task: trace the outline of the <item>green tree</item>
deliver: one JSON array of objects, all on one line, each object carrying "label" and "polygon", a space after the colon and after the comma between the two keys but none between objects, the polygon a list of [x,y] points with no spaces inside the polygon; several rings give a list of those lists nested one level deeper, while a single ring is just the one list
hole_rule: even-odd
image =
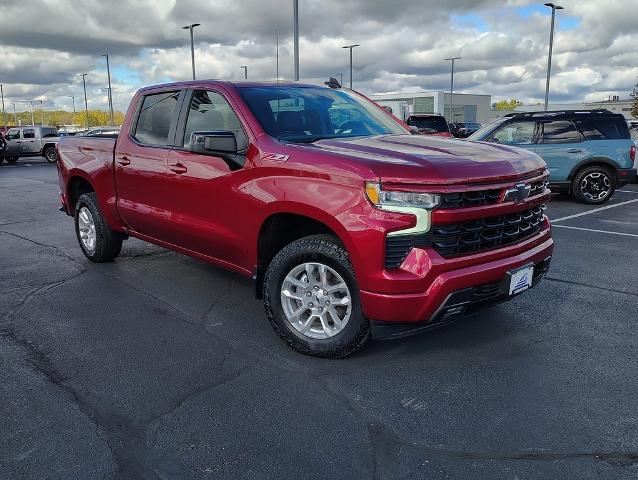
[{"label": "green tree", "polygon": [[636,83],[631,94],[631,96],[634,100],[632,107],[630,112],[634,118],[638,118],[638,83]]},{"label": "green tree", "polygon": [[[84,110],[79,110],[75,113],[62,110],[46,110],[42,111],[38,109],[33,112],[33,122],[37,125],[41,124],[43,116],[45,125],[55,126],[70,125],[76,124],[83,128],[86,126],[86,114]],[[90,127],[110,125],[110,116],[108,111],[100,110],[88,110],[88,118]],[[7,111],[7,120],[9,124],[31,125],[32,121],[32,114],[30,110],[28,111],[17,112],[14,117],[13,112]],[[124,113],[119,111],[114,111],[114,121],[116,125],[121,125],[124,118]]]},{"label": "green tree", "polygon": [[522,103],[517,100],[513,98],[508,101],[509,100],[503,100],[496,102],[495,107],[495,109],[500,110],[513,110]]}]

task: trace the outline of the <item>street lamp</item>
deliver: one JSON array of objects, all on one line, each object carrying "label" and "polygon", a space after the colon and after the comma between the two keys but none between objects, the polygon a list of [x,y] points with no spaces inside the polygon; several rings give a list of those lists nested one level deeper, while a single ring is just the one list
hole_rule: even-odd
[{"label": "street lamp", "polygon": [[2,102],[2,106],[3,122],[3,126],[6,126],[6,116],[3,91],[3,86],[4,85],[0,84],[0,94]]},{"label": "street lamp", "polygon": [[341,47],[345,49],[345,48],[349,49],[350,61],[350,89],[354,88],[353,87],[353,52],[352,54],[353,48],[360,46],[359,44],[353,44],[352,45],[348,45]]},{"label": "street lamp", "polygon": [[194,80],[196,79],[195,72],[195,67],[194,46],[194,42],[193,29],[196,27],[202,25],[198,23],[194,23],[183,27],[182,28],[190,31],[191,52],[192,68],[192,79]]},{"label": "street lamp", "polygon": [[17,112],[16,107],[16,103],[13,103],[14,115],[14,121],[16,126],[18,125]]},{"label": "street lamp", "polygon": [[35,126],[34,119],[34,112],[33,101],[29,101],[28,103],[30,104],[31,108],[31,116],[32,126]]},{"label": "street lamp", "polygon": [[453,111],[453,101],[454,79],[454,65],[456,60],[460,60],[462,58],[460,57],[451,57],[444,60],[449,61],[451,61],[451,76],[450,99],[450,122],[454,122]]},{"label": "street lamp", "polygon": [[294,80],[299,82],[299,9],[298,0],[293,0],[293,49],[294,71]]},{"label": "street lamp", "polygon": [[546,112],[548,110],[549,90],[550,83],[551,65],[553,45],[553,39],[555,19],[555,14],[556,10],[561,10],[565,8],[553,3],[545,3],[544,5],[552,9],[551,24],[550,30],[549,53],[548,58],[547,77],[546,82],[545,103],[544,108]]},{"label": "street lamp", "polygon": [[68,97],[72,98],[73,110],[73,120],[74,128],[75,130],[76,120],[76,113],[75,100],[75,96],[70,96]]},{"label": "street lamp", "polygon": [[43,104],[43,100],[40,99],[39,101],[41,105],[41,125],[44,126],[44,113]]},{"label": "street lamp", "polygon": [[82,73],[84,74],[79,74],[79,76],[82,76],[83,85],[84,93],[85,106],[86,120],[86,128],[88,131],[89,125],[89,120],[88,105],[86,89],[85,77],[89,74],[85,73]]},{"label": "street lamp", "polygon": [[107,74],[108,80],[108,100],[109,104],[110,118],[111,126],[114,126],[113,101],[112,103],[112,91],[110,71],[109,58],[109,54],[103,54],[100,56],[106,57]]},{"label": "street lamp", "polygon": [[245,65],[243,66],[241,66],[240,69],[244,69],[244,78],[247,79],[247,66]]}]

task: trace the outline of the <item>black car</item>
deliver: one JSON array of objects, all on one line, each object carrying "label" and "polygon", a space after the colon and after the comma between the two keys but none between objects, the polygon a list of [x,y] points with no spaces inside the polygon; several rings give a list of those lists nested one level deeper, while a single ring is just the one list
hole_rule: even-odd
[{"label": "black car", "polygon": [[453,135],[458,138],[466,138],[468,137],[477,131],[482,127],[480,123],[474,122],[458,122],[450,125],[450,129]]}]

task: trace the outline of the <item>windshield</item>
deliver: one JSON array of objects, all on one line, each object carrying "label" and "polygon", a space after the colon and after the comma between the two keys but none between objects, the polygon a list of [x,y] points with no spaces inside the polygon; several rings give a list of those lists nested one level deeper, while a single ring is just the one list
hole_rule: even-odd
[{"label": "windshield", "polygon": [[408,125],[417,127],[420,130],[426,130],[432,133],[445,132],[449,132],[449,128],[446,121],[443,117],[437,116],[430,117],[410,117],[408,120]]},{"label": "windshield", "polygon": [[353,93],[346,90],[307,86],[285,86],[269,85],[256,87],[238,87],[240,94],[265,131],[273,137],[292,142],[310,142],[326,138],[340,138],[386,134],[406,134],[407,131],[380,108]]},{"label": "windshield", "polygon": [[483,140],[486,136],[497,128],[500,124],[509,119],[506,117],[504,118],[500,118],[482,127],[467,138],[467,140],[473,141],[471,140],[479,141]]}]

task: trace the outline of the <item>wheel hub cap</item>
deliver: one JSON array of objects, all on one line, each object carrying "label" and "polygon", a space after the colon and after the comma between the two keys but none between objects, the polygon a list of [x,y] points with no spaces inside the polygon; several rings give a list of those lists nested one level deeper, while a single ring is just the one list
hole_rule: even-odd
[{"label": "wheel hub cap", "polygon": [[97,237],[96,232],[95,223],[91,212],[87,207],[83,206],[80,210],[78,216],[78,228],[81,241],[84,247],[89,253],[93,253],[95,249]]},{"label": "wheel hub cap", "polygon": [[590,200],[600,200],[608,196],[611,190],[611,182],[607,175],[601,172],[592,172],[584,177],[581,182],[581,190],[583,195]]},{"label": "wheel hub cap", "polygon": [[352,311],[352,304],[351,297],[347,284],[339,274],[332,268],[321,263],[309,262],[296,266],[286,275],[281,288],[281,301],[285,316],[292,327],[304,336],[315,339],[325,339],[333,337],[341,332],[346,326]]}]

